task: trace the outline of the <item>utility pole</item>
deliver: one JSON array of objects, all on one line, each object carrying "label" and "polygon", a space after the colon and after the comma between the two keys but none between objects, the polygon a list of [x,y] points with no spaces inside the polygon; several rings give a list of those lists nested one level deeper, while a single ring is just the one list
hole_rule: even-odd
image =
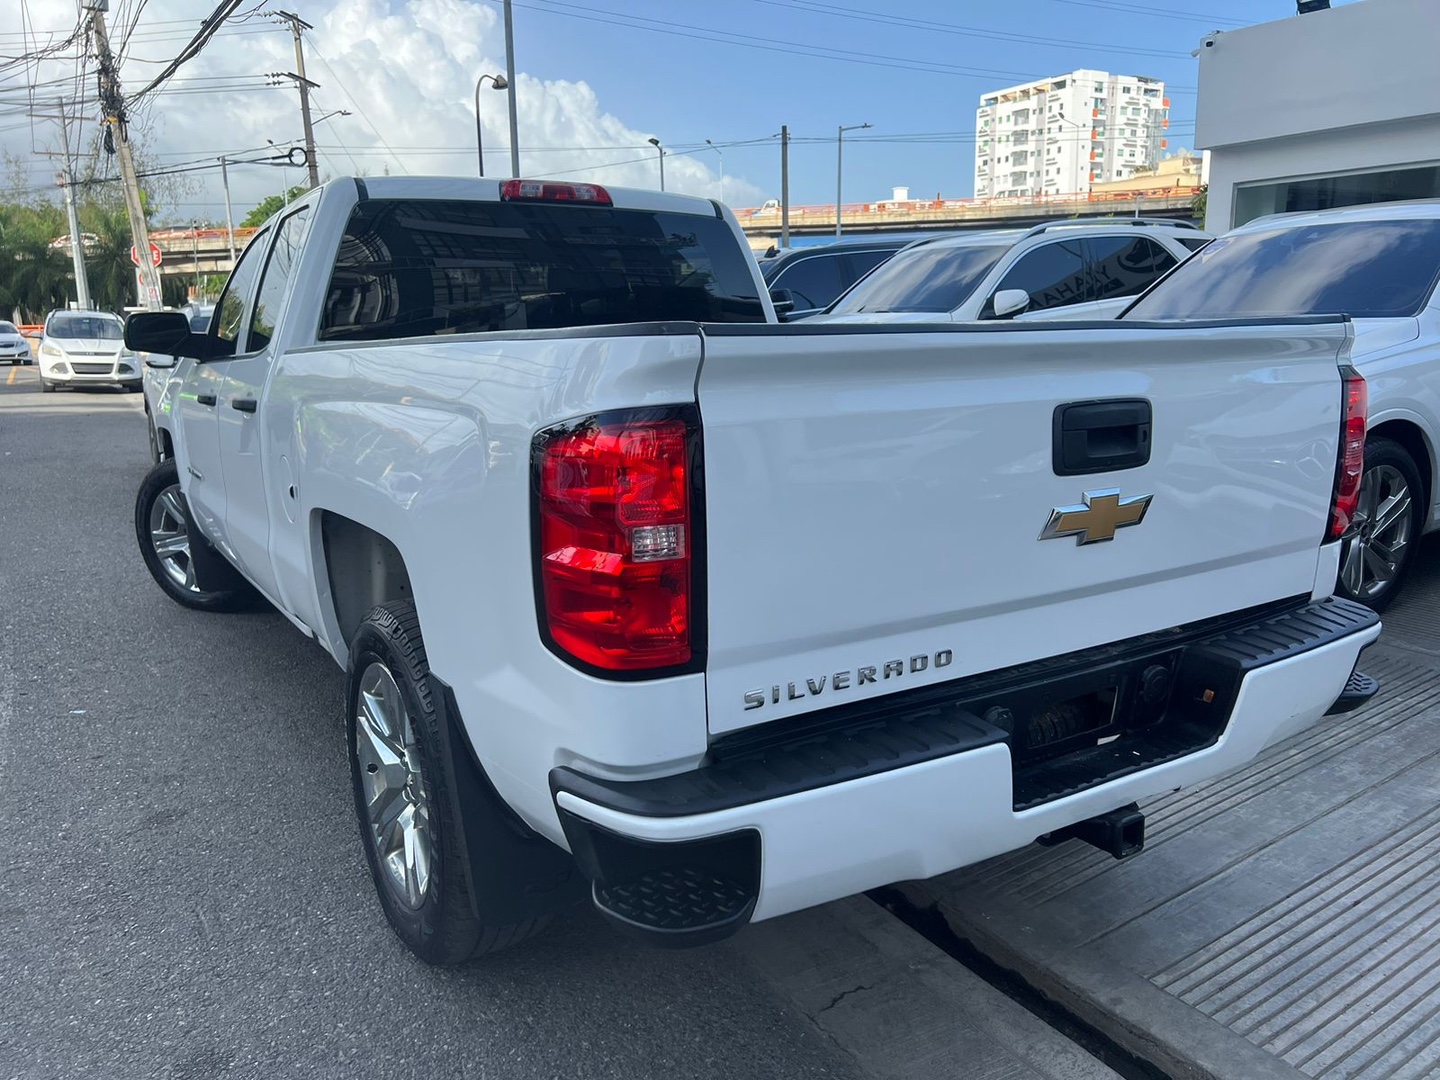
[{"label": "utility pole", "polygon": [[227,236],[230,261],[233,270],[236,259],[234,232],[230,192],[228,181],[227,159],[224,155],[219,158],[221,168],[226,212]]},{"label": "utility pole", "polygon": [[789,171],[788,158],[789,140],[788,125],[782,125],[780,136],[781,140],[781,239],[780,246],[782,250],[789,248],[789,213],[790,209],[789,190]]},{"label": "utility pole", "polygon": [[520,174],[518,139],[517,86],[514,51],[512,0],[504,0],[503,7],[507,71],[508,118],[509,122],[511,169],[512,178],[518,178]]},{"label": "utility pole", "polygon": [[92,307],[89,291],[77,210],[74,195],[75,180],[68,138],[68,124],[63,99],[59,104],[59,112],[64,148],[64,168],[61,178],[61,186],[64,194],[70,233],[70,244],[75,277],[78,309],[86,310]]},{"label": "utility pole", "polygon": [[97,50],[102,121],[109,126],[118,163],[139,271],[138,276],[144,287],[140,291],[140,304],[151,310],[159,310],[162,305],[161,283],[157,268],[152,264],[149,253],[150,240],[128,135],[124,100],[121,92],[118,73],[106,30],[103,11],[96,8],[91,17]]},{"label": "utility pole", "polygon": [[308,189],[319,186],[318,170],[309,97],[310,89],[319,86],[307,80],[304,63],[302,30],[314,28],[294,13],[276,10],[277,17],[289,23],[293,35],[297,70],[294,78],[299,88],[306,155]]}]

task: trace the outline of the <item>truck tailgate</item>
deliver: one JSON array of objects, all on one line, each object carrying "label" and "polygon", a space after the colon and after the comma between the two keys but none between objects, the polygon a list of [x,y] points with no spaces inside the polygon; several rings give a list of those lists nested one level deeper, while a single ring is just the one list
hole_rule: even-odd
[{"label": "truck tailgate", "polygon": [[[1350,329],[1341,319],[1270,324],[977,327],[708,327],[698,392],[704,434],[708,585],[707,691],[710,731],[718,733],[1111,642],[1313,591],[1329,515],[1341,419],[1340,362],[1348,357]],[[1100,415],[1089,405],[1119,399],[1150,406],[1149,460],[1135,467],[1057,476],[1057,408],[1080,403],[1076,417]],[[1094,452],[1113,449],[1099,430]]]}]

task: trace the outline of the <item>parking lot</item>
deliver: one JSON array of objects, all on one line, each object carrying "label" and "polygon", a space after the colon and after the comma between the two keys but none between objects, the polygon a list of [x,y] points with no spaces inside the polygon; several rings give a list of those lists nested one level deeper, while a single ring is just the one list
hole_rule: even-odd
[{"label": "parking lot", "polygon": [[[1106,1078],[1122,1076],[1433,1076],[1440,992],[1427,949],[1435,748],[1440,650],[1432,615],[1440,581],[1435,544],[1367,666],[1386,680],[1377,702],[1275,749],[1248,770],[1151,805],[1151,851],[1119,864],[1077,844],[1026,851],[901,891],[903,920],[863,897],[753,927],[729,943],[683,952],[661,952],[623,940],[586,909],[575,910],[531,944],[459,971],[425,968],[391,935],[376,904],[354,825],[342,732],[342,672],[274,612],[216,616],[181,610],[154,588],[134,548],[131,500],[148,463],[139,396],[107,391],[39,395],[32,367],[0,377],[0,468],[6,493],[0,571],[6,663],[0,669],[0,791],[9,832],[0,957],[11,974],[0,991],[0,1077],[453,1076]],[[1294,979],[1298,957],[1330,946],[1323,981]],[[1399,875],[1376,879],[1366,852],[1394,850]],[[1248,1024],[1255,1002],[1277,995],[1281,1022]],[[991,984],[1003,986],[1085,1044],[1075,1043]],[[1246,991],[1208,994],[1208,977]]]}]

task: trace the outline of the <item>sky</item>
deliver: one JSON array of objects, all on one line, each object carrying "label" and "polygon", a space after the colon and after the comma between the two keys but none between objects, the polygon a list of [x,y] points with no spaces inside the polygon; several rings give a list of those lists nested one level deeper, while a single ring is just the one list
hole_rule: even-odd
[{"label": "sky", "polygon": [[[779,130],[789,126],[792,203],[834,203],[837,125],[874,125],[845,134],[843,178],[846,202],[888,198],[894,186],[907,186],[914,197],[973,195],[975,108],[984,92],[1081,67],[1162,78],[1171,100],[1170,149],[1193,145],[1197,74],[1192,52],[1208,32],[1295,16],[1294,0],[849,0],[513,0],[521,174],[650,188],[660,184],[655,138],[665,147],[666,188],[751,207],[780,194]],[[281,5],[314,25],[305,35],[307,77],[315,83],[316,136],[321,176],[388,173],[476,175],[475,79],[506,70],[501,0],[291,0]],[[141,100],[132,127],[151,160],[185,172],[193,189],[162,210],[168,222],[224,221],[218,155],[247,163],[301,143],[300,109],[293,83],[270,87],[265,73],[296,70],[289,28],[264,13],[278,4],[248,0],[229,24],[161,90]],[[18,157],[34,190],[53,190],[60,123],[26,115],[83,90],[77,136],[88,144],[96,132],[93,68],[78,80],[74,49],[43,65],[4,63],[42,41],[63,39],[76,24],[75,0],[20,0],[21,16],[0,30],[0,149]],[[212,7],[212,0],[109,0],[112,40],[125,43],[122,81],[127,94],[143,88],[185,44]],[[229,169],[236,220],[261,198],[304,180],[303,169],[248,163]],[[486,174],[508,176],[507,96],[486,84],[480,91]]]}]

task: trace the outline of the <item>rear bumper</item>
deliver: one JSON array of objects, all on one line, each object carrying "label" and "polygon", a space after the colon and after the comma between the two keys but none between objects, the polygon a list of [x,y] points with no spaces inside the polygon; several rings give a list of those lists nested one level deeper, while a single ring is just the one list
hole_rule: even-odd
[{"label": "rear bumper", "polygon": [[[1249,761],[1267,745],[1315,722],[1342,698],[1361,651],[1380,635],[1379,619],[1365,608],[1331,599],[1186,644],[1165,720],[1108,743],[1016,768],[1011,745],[1016,738],[962,707],[929,706],[917,715],[882,718],[869,729],[852,725],[832,737],[814,732],[681,775],[637,782],[599,780],[562,767],[550,772],[551,791],[571,849],[596,886],[597,904],[624,907],[616,920],[642,929],[659,881],[687,880],[679,896],[660,896],[663,918],[674,924],[680,909],[701,910],[700,894],[719,905],[696,939],[901,880],[930,877],[1013,849],[1118,807],[1224,773]],[[1208,729],[1169,716],[1202,710],[1201,700],[1229,706]],[[686,944],[685,926],[651,927]],[[1079,679],[1087,673],[1071,667],[1062,678]]]}]

